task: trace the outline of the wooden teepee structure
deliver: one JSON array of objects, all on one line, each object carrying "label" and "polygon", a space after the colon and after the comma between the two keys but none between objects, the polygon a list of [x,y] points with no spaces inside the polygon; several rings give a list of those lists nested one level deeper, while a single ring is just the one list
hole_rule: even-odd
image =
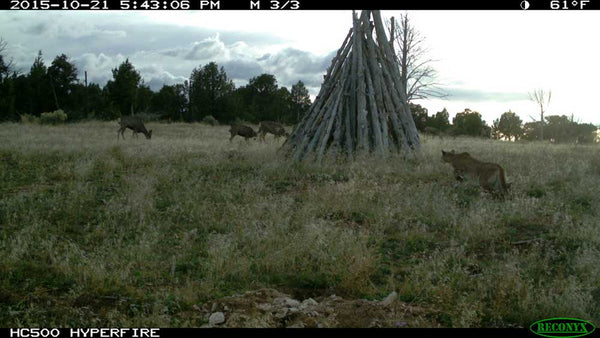
[{"label": "wooden teepee structure", "polygon": [[399,68],[394,53],[392,41],[387,39],[380,12],[366,10],[361,12],[360,19],[353,11],[353,26],[333,60],[324,78],[324,82],[318,95],[303,119],[295,128],[283,147],[296,160],[311,158],[321,161],[325,154],[337,155],[346,154],[349,160],[353,160],[357,153],[373,153],[384,156],[393,152],[411,156],[419,149],[419,136],[408,106],[402,86]]}]

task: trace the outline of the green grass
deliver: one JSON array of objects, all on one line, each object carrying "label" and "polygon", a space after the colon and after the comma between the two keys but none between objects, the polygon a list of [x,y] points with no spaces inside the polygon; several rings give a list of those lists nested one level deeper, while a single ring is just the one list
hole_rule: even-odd
[{"label": "green grass", "polygon": [[[229,143],[228,127],[213,127],[201,124],[147,124],[154,131],[152,141],[142,137],[116,141],[117,122],[94,122],[59,126],[0,124],[0,327],[199,326],[206,322],[193,307],[217,298],[264,287],[294,291],[298,294],[340,295],[346,298],[381,299],[395,289],[401,301],[436,310],[431,316],[439,325],[454,327],[486,327],[529,326],[535,320],[552,317],[573,317],[600,322],[600,241],[599,220],[600,154],[597,146],[556,145],[533,143],[522,144],[465,138],[424,138],[418,160],[364,158],[354,163],[292,163],[276,152],[281,142],[268,137],[266,143],[235,138]],[[450,166],[441,162],[441,150],[469,151],[475,158],[502,164],[512,185],[510,197],[502,200],[482,193],[477,186],[455,183]]]}]

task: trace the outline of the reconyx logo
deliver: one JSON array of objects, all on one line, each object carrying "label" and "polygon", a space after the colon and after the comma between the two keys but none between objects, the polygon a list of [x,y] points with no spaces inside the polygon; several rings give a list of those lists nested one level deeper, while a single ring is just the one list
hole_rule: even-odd
[{"label": "reconyx logo", "polygon": [[545,319],[535,322],[530,326],[530,330],[535,334],[546,337],[578,337],[587,335],[591,333],[595,330],[595,326],[591,323],[584,320],[573,318],[548,318],[550,319]]}]

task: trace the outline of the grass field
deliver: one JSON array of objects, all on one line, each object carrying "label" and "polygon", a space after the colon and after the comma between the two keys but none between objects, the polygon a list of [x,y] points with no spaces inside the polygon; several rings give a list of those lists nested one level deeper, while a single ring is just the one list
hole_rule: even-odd
[{"label": "grass field", "polygon": [[[199,124],[147,124],[153,130],[153,139],[132,138],[128,129],[125,140],[117,140],[117,122],[92,122],[54,126],[0,123],[0,327],[144,327],[196,327],[206,323],[192,308],[216,298],[265,287],[313,296],[334,294],[349,298],[380,299],[395,290],[403,302],[435,310],[426,321],[449,327],[528,327],[533,321],[553,317],[576,317],[600,324],[600,150],[598,146],[523,144],[464,138],[424,138],[418,160],[364,158],[354,163],[309,164],[288,161],[276,151],[281,143],[267,135],[267,142],[247,141],[237,137],[229,143],[228,126],[211,127]],[[451,167],[441,161],[441,149],[467,151],[480,160],[501,163],[512,186],[511,197],[501,201],[481,192],[477,184],[455,184]]]}]

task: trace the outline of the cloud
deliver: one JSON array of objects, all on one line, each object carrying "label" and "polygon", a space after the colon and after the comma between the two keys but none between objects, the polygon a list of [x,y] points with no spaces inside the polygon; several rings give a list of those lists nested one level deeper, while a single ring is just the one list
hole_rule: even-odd
[{"label": "cloud", "polygon": [[230,78],[236,80],[243,80],[247,82],[250,78],[255,77],[265,72],[264,68],[260,63],[255,60],[249,59],[236,59],[223,63],[223,67],[227,73]]},{"label": "cloud", "polygon": [[[186,46],[160,50],[158,54],[174,59],[168,62],[192,63],[193,67],[200,67],[211,62],[215,62],[224,68],[227,74],[238,86],[247,84],[249,79],[264,73],[274,74],[280,86],[285,86],[289,87],[299,81],[303,81],[315,95],[323,79],[322,77],[335,54],[335,50],[324,56],[319,56],[309,52],[289,47],[272,53],[262,53],[254,47],[242,41],[237,41],[229,45],[223,41],[219,33],[201,41],[196,41]],[[185,76],[189,76],[190,69]],[[137,63],[138,58],[134,58]]]},{"label": "cloud", "polygon": [[291,48],[287,48],[275,54],[262,58],[264,67],[267,71],[276,75],[281,84],[292,84],[301,79],[307,86],[318,86],[322,81],[322,75],[326,70],[331,61],[332,55],[331,53],[325,56],[318,56],[306,51]]},{"label": "cloud", "polygon": [[[84,78],[84,71],[88,71],[88,83],[96,83],[102,86],[105,85],[108,80],[112,80],[112,70],[116,68],[128,58],[120,54],[109,56],[102,53],[98,54],[87,53],[77,58],[72,60],[79,71],[79,77]],[[137,64],[130,59],[135,68],[140,74],[145,83],[153,90],[157,91],[161,89],[163,85],[172,85],[178,83],[182,83],[186,80],[188,76],[176,75],[169,71],[164,69],[162,65],[155,63],[148,64],[144,63]]]},{"label": "cloud", "polygon": [[125,61],[126,59],[123,55],[119,54],[111,56],[102,53],[98,54],[86,53],[78,57],[69,60],[74,63],[78,70],[79,78],[84,79],[84,72],[87,71],[88,77],[88,83],[95,83],[104,86],[108,80],[112,79],[112,69],[117,68],[119,64]]},{"label": "cloud", "polygon": [[165,85],[170,86],[177,84],[182,84],[188,78],[173,75],[166,71],[163,72],[154,77],[150,77],[150,80],[145,83],[154,91],[157,92]]},{"label": "cloud", "polygon": [[104,38],[113,39],[122,39],[127,37],[125,30],[113,30],[108,28],[93,24],[86,20],[76,19],[67,20],[50,18],[42,17],[42,18],[25,23],[20,26],[20,30],[24,33],[29,35],[38,36],[45,39],[79,39],[89,37],[104,39]]},{"label": "cloud", "polygon": [[164,85],[172,85],[184,82],[188,78],[183,76],[177,76],[165,70],[159,65],[151,65],[149,66],[142,67],[138,69],[145,82],[152,90],[156,92],[160,90]]},{"label": "cloud", "polygon": [[524,101],[528,100],[528,93],[519,92],[486,91],[478,89],[447,87],[446,88],[442,87],[441,90],[447,92],[450,100],[478,102],[489,101],[501,102]]},{"label": "cloud", "polygon": [[103,85],[112,78],[112,70],[128,59],[140,73],[145,82],[154,90],[159,90],[162,85],[180,83],[188,79],[193,69],[215,62],[224,69],[237,86],[246,85],[249,79],[264,73],[274,74],[280,86],[290,87],[299,81],[303,81],[312,95],[316,94],[323,80],[322,76],[328,67],[335,52],[324,55],[318,55],[289,45],[275,33],[265,32],[231,31],[210,29],[194,26],[179,26],[175,24],[157,23],[141,15],[124,14],[119,12],[69,15],[61,12],[43,13],[30,12],[26,13],[0,13],[0,29],[8,42],[7,57],[14,59],[14,65],[26,74],[37,55],[38,50],[42,50],[45,63],[49,65],[56,55],[66,54],[79,70],[79,77],[82,81],[86,70],[88,74],[88,82]]}]

